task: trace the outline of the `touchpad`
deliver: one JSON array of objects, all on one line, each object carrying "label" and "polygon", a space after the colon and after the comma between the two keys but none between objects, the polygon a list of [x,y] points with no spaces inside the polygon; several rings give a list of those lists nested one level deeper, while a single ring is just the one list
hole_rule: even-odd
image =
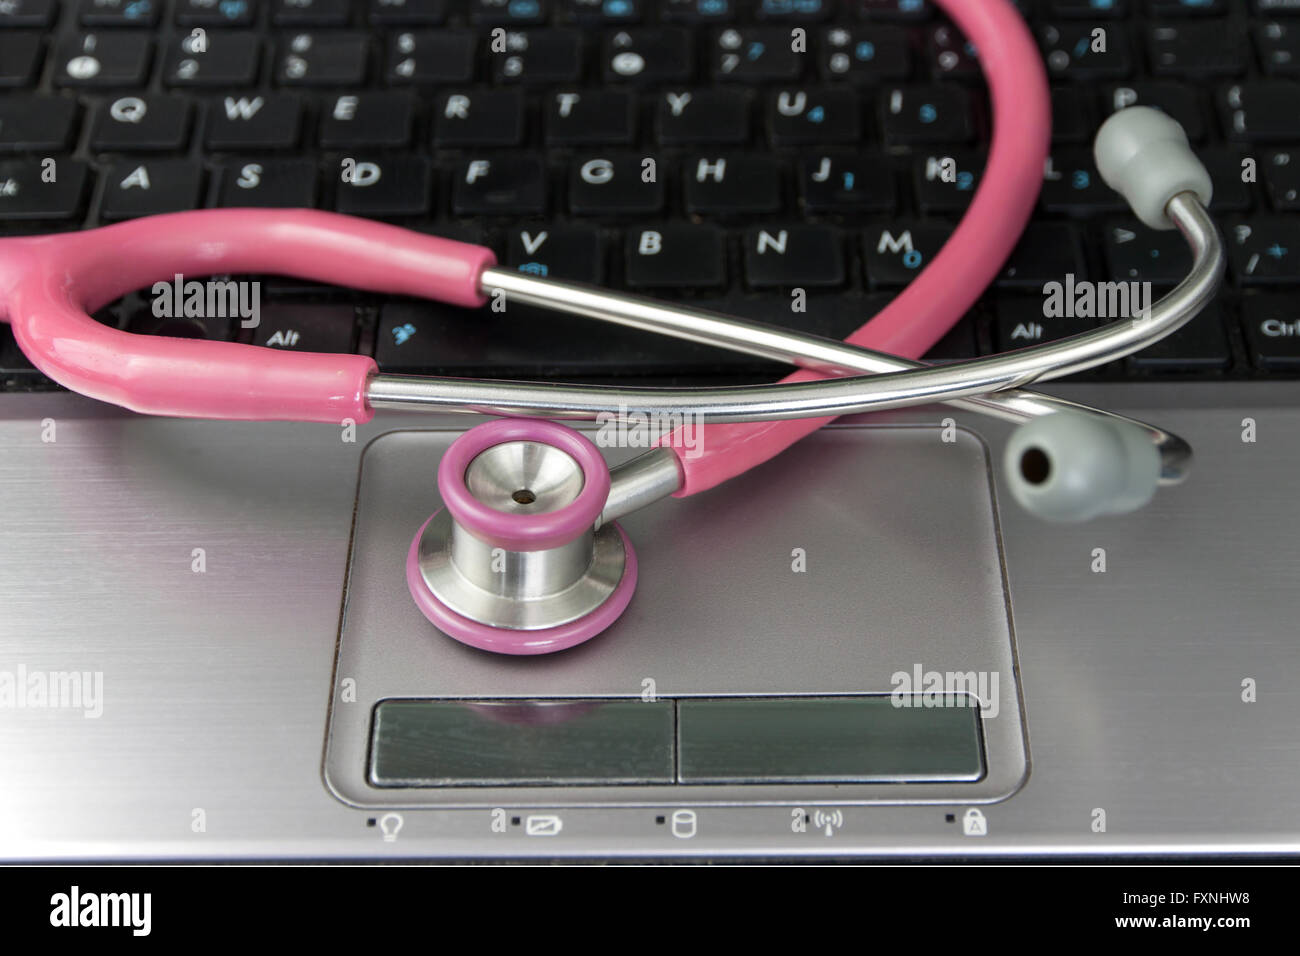
[{"label": "touchpad", "polygon": [[[988,448],[971,431],[925,426],[836,425],[822,430],[748,475],[691,498],[663,500],[621,520],[636,550],[640,572],[636,595],[618,623],[585,644],[553,655],[511,658],[467,647],[439,632],[416,608],[407,591],[403,565],[415,531],[440,505],[435,479],[439,459],[458,432],[439,430],[391,431],[372,442],[363,456],[326,761],[327,781],[342,799],[360,806],[458,804],[679,801],[688,790],[693,803],[805,799],[830,786],[839,802],[966,801],[1006,797],[1018,787],[1027,761]],[[603,779],[598,762],[573,763],[605,748],[618,770]],[[603,449],[613,465],[642,449]],[[563,730],[545,729],[567,712],[576,722]],[[454,739],[456,754],[439,749]]]}]

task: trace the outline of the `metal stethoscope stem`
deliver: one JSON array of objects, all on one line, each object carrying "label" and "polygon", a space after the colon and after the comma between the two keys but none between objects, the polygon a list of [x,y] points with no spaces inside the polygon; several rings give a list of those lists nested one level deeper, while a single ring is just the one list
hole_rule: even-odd
[{"label": "metal stethoscope stem", "polygon": [[1019,424],[1058,411],[1085,412],[1136,425],[1146,432],[1161,454],[1161,484],[1180,482],[1191,451],[1183,440],[1154,426],[1045,395],[1024,391],[1023,385],[1070,375],[1138,352],[1186,324],[1212,299],[1226,265],[1222,239],[1197,196],[1181,192],[1169,201],[1164,210],[1192,248],[1193,265],[1185,279],[1141,316],[1114,321],[1101,328],[1030,348],[942,366],[932,366],[777,327],[569,283],[540,279],[500,268],[485,269],[481,282],[484,291],[503,290],[509,301],[578,314],[829,373],[865,372],[870,374],[803,383],[688,389],[617,388],[549,383],[521,383],[383,374],[371,378],[367,400],[376,409],[425,409],[529,417],[592,419],[605,415],[690,415],[700,423],[780,420],[841,415],[943,402]]}]

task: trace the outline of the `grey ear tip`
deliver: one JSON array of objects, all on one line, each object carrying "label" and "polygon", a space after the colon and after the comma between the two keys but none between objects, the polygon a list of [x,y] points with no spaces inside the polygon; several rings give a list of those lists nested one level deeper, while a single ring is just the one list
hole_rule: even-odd
[{"label": "grey ear tip", "polygon": [[1034,420],[1016,429],[1004,452],[1004,476],[1014,498],[1030,512],[1048,521],[1077,522],[1107,514],[1123,514],[1137,509],[1150,500],[1158,484],[1160,467],[1159,454],[1151,440],[1140,428],[1125,422],[1082,413],[1057,413]]}]

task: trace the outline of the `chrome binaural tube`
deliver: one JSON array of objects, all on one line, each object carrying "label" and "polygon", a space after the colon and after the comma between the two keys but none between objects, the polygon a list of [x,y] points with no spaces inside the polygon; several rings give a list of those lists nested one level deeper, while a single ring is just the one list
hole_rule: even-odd
[{"label": "chrome binaural tube", "polygon": [[[372,408],[420,409],[591,420],[600,415],[690,415],[705,423],[795,419],[859,413],[943,401],[1018,423],[1064,409],[1108,414],[1051,397],[1019,391],[1024,384],[1066,376],[1137,352],[1188,323],[1213,298],[1225,268],[1224,246],[1213,222],[1194,194],[1182,193],[1170,200],[1165,211],[1192,247],[1193,265],[1187,277],[1142,317],[1122,320],[1065,339],[994,356],[942,366],[928,366],[781,328],[573,284],[546,280],[498,268],[484,271],[484,289],[502,288],[515,301],[578,314],[830,372],[867,371],[879,374],[801,383],[686,389],[663,389],[510,382],[383,374],[372,377],[367,395]],[[1144,423],[1138,423],[1161,449],[1163,483],[1178,481],[1190,452],[1182,439]]]}]

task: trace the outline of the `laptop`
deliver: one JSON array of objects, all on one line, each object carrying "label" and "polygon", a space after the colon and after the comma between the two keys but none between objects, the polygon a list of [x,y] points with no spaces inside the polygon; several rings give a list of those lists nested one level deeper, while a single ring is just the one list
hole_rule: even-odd
[{"label": "laptop", "polygon": [[[638,591],[621,619],[598,637],[561,653],[515,658],[473,649],[439,632],[411,601],[403,571],[414,534],[438,507],[437,462],[475,417],[387,412],[356,428],[140,417],[66,392],[34,369],[0,324],[0,858],[12,861],[198,860],[1015,858],[1280,855],[1300,849],[1293,804],[1300,777],[1294,474],[1300,469],[1300,5],[1290,0],[1018,0],[1052,80],[1053,141],[1035,217],[996,281],[926,359],[945,363],[1048,341],[1096,325],[1090,316],[1044,314],[1046,283],[1134,281],[1167,292],[1191,263],[1179,235],[1144,228],[1096,175],[1089,140],[1106,115],[1139,103],[1176,117],[1215,180],[1212,211],[1227,241],[1230,270],[1219,299],[1180,331],[1138,355],[1043,387],[1045,391],[1149,420],[1186,438],[1196,451],[1191,476],[1133,514],[1065,525],[1042,523],[1011,500],[1000,463],[1011,426],[943,406],[840,419],[744,477],[693,498],[664,501],[622,519],[641,567]],[[197,207],[315,207],[490,245],[505,267],[683,302],[840,339],[885,305],[943,245],[979,183],[990,123],[975,51],[933,6],[918,0],[0,0],[0,236],[58,232]],[[256,318],[186,314],[146,288],[104,308],[95,319],[132,333],[238,341],[269,349],[363,353],[391,372],[662,387],[772,382],[787,370],[751,357],[525,307],[478,311],[256,274]],[[639,451],[628,441],[601,449],[614,464]],[[49,160],[59,186],[33,190]]]}]

